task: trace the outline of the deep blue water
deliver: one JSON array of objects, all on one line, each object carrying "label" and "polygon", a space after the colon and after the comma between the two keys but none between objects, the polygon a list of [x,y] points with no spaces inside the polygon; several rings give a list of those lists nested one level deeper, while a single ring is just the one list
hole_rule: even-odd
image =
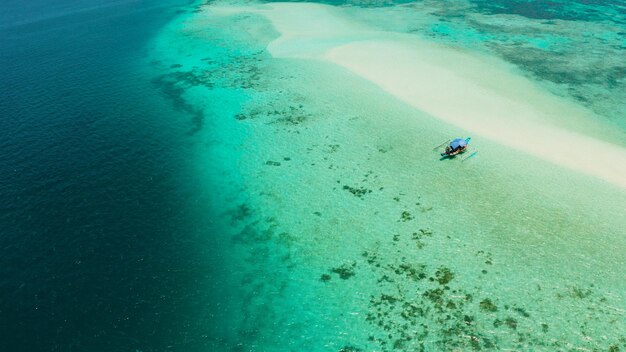
[{"label": "deep blue water", "polygon": [[146,44],[189,0],[110,1],[42,0],[27,2],[0,2],[0,187],[0,351],[129,351],[202,350],[207,299],[198,280],[211,274],[211,238],[196,220],[200,207],[191,208],[199,184],[189,167],[191,117],[174,110],[142,68]]}]

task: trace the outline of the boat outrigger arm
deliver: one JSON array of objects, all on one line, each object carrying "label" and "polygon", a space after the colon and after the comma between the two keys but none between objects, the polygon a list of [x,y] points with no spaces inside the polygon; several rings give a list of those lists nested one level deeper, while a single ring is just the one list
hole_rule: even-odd
[{"label": "boat outrigger arm", "polygon": [[466,161],[468,159],[474,156],[478,153],[478,150],[474,149],[469,155],[464,157],[462,160],[462,162]]},{"label": "boat outrigger arm", "polygon": [[446,144],[452,140],[450,139],[449,139],[445,141],[439,145],[434,148],[433,147],[433,151],[435,151],[442,147]]}]

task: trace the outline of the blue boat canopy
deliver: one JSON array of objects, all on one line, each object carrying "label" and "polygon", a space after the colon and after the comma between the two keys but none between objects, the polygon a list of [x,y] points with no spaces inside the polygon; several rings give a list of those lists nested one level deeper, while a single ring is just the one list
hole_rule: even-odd
[{"label": "blue boat canopy", "polygon": [[456,138],[458,139],[454,139],[450,144],[450,146],[454,149],[455,149],[466,146],[467,144],[466,140],[461,138]]}]

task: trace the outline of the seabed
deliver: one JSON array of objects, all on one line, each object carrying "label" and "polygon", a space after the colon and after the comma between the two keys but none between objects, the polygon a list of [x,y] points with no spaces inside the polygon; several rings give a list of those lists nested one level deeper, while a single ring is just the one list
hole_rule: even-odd
[{"label": "seabed", "polygon": [[[619,39],[611,32],[615,25],[604,21],[544,20],[506,14],[482,14],[459,2],[455,7],[426,2],[385,6],[336,6],[300,3],[217,2],[199,5],[170,23],[152,43],[150,58],[155,82],[179,109],[189,112],[194,126],[189,132],[197,142],[197,169],[213,192],[210,200],[221,217],[217,224],[230,251],[224,255],[224,302],[207,334],[217,350],[256,351],[455,351],[478,350],[561,351],[578,350],[618,351],[626,349],[626,215],[624,122],[616,111],[624,111],[623,80],[609,87],[591,77],[618,65]],[[442,162],[431,150],[444,139],[469,135],[481,153],[463,163]],[[577,56],[582,27],[589,37],[601,38],[594,48],[607,58],[597,70]],[[562,142],[583,146],[565,151],[557,148]]]}]

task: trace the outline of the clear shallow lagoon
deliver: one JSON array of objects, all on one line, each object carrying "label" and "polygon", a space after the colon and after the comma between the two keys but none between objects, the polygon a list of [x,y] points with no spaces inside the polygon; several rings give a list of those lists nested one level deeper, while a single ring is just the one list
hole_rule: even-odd
[{"label": "clear shallow lagoon", "polygon": [[[360,75],[324,60],[276,56],[267,46],[295,56],[373,36],[369,33],[339,37],[330,31],[326,41],[277,46],[278,31],[263,12],[267,4],[216,3],[157,8],[161,21],[147,28],[139,41],[127,43],[132,63],[101,65],[85,60],[112,49],[101,46],[76,61],[78,67],[128,68],[119,73],[120,84],[94,91],[66,90],[70,104],[59,107],[44,99],[40,106],[63,117],[45,119],[60,128],[48,128],[31,139],[16,136],[15,131],[30,131],[38,114],[18,109],[11,91],[2,91],[7,112],[17,118],[12,130],[10,161],[18,160],[26,139],[57,145],[69,136],[80,136],[54,154],[30,153],[42,157],[34,177],[48,193],[37,193],[37,183],[14,174],[1,189],[11,203],[2,213],[9,230],[1,239],[10,277],[2,282],[6,298],[1,322],[17,337],[38,336],[30,345],[8,338],[8,349],[99,350],[320,351],[577,350],[621,350],[626,348],[626,229],[624,189],[595,177],[554,164],[540,156],[473,135],[479,154],[466,162],[439,160],[432,148],[452,136],[473,134],[411,105]],[[605,5],[513,2],[471,2],[363,3],[333,4],[314,20],[330,25],[337,19],[378,33],[376,39],[393,33],[506,60],[515,66],[514,74],[532,80],[546,96],[557,96],[567,106],[589,109],[585,117],[556,116],[546,123],[606,140],[624,149],[624,8],[618,3]],[[97,102],[101,118],[77,129],[76,118]],[[85,83],[110,84],[110,71],[94,77],[80,71]],[[16,29],[4,29],[18,53]],[[312,14],[294,4],[292,15]],[[29,86],[22,91],[41,98],[42,93]],[[111,43],[125,43],[126,28]],[[53,179],[50,173],[59,168],[69,171]],[[40,85],[44,92],[52,91],[49,83]]]}]

